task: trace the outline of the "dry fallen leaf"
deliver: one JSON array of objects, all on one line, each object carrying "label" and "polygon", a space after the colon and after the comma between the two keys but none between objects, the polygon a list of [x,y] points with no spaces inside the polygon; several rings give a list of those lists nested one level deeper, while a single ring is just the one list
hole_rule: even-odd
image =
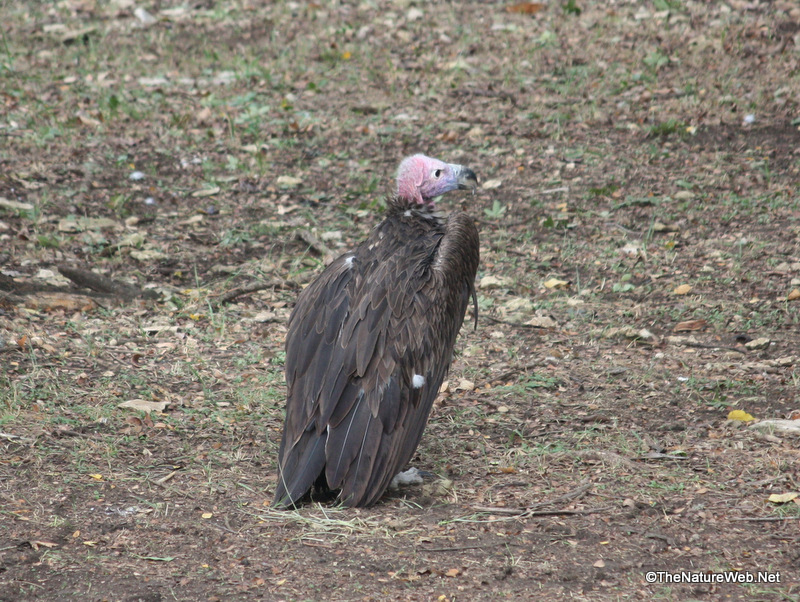
[{"label": "dry fallen leaf", "polygon": [[33,211],[34,207],[34,204],[12,201],[4,197],[0,197],[0,208],[5,208],[10,210],[19,211]]},{"label": "dry fallen leaf", "polygon": [[473,391],[475,388],[475,383],[466,379],[461,379],[456,389],[466,391]]},{"label": "dry fallen leaf", "polygon": [[535,14],[544,8],[544,4],[532,2],[523,2],[516,4],[505,7],[506,12],[511,13],[532,15]]},{"label": "dry fallen leaf", "polygon": [[749,428],[771,433],[775,433],[799,436],[800,434],[800,420],[794,420],[777,419],[773,420],[763,420],[753,423]]},{"label": "dry fallen leaf", "polygon": [[679,286],[673,291],[674,294],[679,295],[684,295],[689,293],[692,289],[691,285],[684,284]]},{"label": "dry fallen leaf", "polygon": [[118,404],[117,408],[124,408],[142,411],[148,414],[153,411],[161,413],[170,402],[163,401],[161,402],[156,402],[139,399],[132,399]]},{"label": "dry fallen leaf", "polygon": [[703,319],[699,319],[695,320],[690,320],[681,322],[675,325],[673,329],[674,332],[684,332],[701,330],[705,329],[708,325],[707,321]]},{"label": "dry fallen leaf", "polygon": [[198,224],[203,222],[205,220],[205,216],[202,214],[196,214],[184,220],[179,221],[175,224],[181,226]]},{"label": "dry fallen leaf", "polygon": [[148,11],[141,7],[137,7],[134,11],[134,15],[140,22],[144,26],[148,26],[153,24],[157,22],[157,18],[150,14]]},{"label": "dry fallen leaf", "polygon": [[771,340],[765,337],[760,337],[744,343],[746,348],[752,350],[764,349],[770,346]]},{"label": "dry fallen leaf", "polygon": [[658,232],[674,232],[678,231],[678,227],[670,224],[666,224],[656,221],[653,225],[653,231]]},{"label": "dry fallen leaf", "polygon": [[294,188],[302,184],[303,180],[301,178],[285,175],[276,178],[276,184],[281,188]]},{"label": "dry fallen leaf", "polygon": [[135,249],[130,251],[130,257],[139,261],[146,263],[168,258],[166,254],[156,249],[145,249],[139,250]]},{"label": "dry fallen leaf", "polygon": [[512,282],[510,278],[504,277],[499,277],[491,275],[487,275],[482,277],[479,283],[479,288],[482,289],[488,290],[500,288],[510,286]]},{"label": "dry fallen leaf", "polygon": [[26,299],[25,304],[28,308],[46,312],[50,311],[83,312],[93,310],[96,306],[95,302],[90,298],[85,296],[59,293],[39,293]]},{"label": "dry fallen leaf", "polygon": [[217,186],[208,188],[204,188],[196,190],[191,193],[191,196],[195,198],[199,198],[211,196],[218,194],[221,190],[221,188]]},{"label": "dry fallen leaf", "polygon": [[125,421],[129,426],[123,429],[122,432],[126,434],[132,434],[140,433],[143,429],[144,424],[143,424],[142,420],[134,416],[130,416]]},{"label": "dry fallen leaf", "polygon": [[89,115],[84,111],[78,111],[75,115],[76,121],[82,125],[83,125],[95,128],[102,125],[101,121]]},{"label": "dry fallen leaf", "polygon": [[523,323],[526,325],[538,328],[554,328],[558,326],[557,322],[552,318],[548,316],[537,316]]},{"label": "dry fallen leaf", "polygon": [[143,244],[146,240],[146,236],[144,232],[133,232],[124,237],[116,242],[116,246],[123,247],[136,247]]},{"label": "dry fallen leaf", "polygon": [[728,420],[742,421],[747,422],[755,420],[753,416],[746,412],[742,410],[732,410],[728,415]]},{"label": "dry fallen leaf", "polygon": [[499,312],[507,316],[514,313],[529,313],[534,311],[534,303],[529,299],[521,297],[512,297],[508,300],[501,304],[498,308]]},{"label": "dry fallen leaf", "polygon": [[787,301],[792,301],[800,299],[800,289],[795,289],[791,291],[787,297]]},{"label": "dry fallen leaf", "polygon": [[551,278],[546,281],[542,284],[547,288],[552,289],[561,289],[569,287],[569,282],[555,278]]},{"label": "dry fallen leaf", "polygon": [[444,574],[448,577],[457,577],[461,572],[461,570],[457,568],[452,568],[454,569],[450,569]]},{"label": "dry fallen leaf", "polygon": [[121,224],[113,219],[101,217],[100,218],[84,217],[77,217],[73,215],[62,219],[58,223],[57,227],[60,232],[74,232],[95,231],[121,228]]},{"label": "dry fallen leaf", "polygon": [[781,494],[771,494],[768,499],[769,502],[777,504],[781,504],[789,502],[795,500],[800,495],[796,492],[789,492]]}]

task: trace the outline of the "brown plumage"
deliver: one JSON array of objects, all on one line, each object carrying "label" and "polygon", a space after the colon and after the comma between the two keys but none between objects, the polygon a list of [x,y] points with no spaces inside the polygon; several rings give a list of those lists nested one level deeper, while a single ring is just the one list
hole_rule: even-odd
[{"label": "brown plumage", "polygon": [[395,476],[412,457],[418,445],[432,405],[451,362],[454,344],[470,298],[475,298],[474,284],[479,258],[478,232],[472,220],[462,211],[445,216],[436,211],[433,198],[451,190],[474,187],[478,181],[471,170],[419,155],[405,159],[398,170],[397,195],[390,199],[386,217],[358,247],[335,260],[300,295],[290,318],[286,346],[287,408],[279,455],[278,482],[274,505],[281,508],[296,504],[315,484],[339,491],[340,502],[348,506],[369,506],[377,501]]}]

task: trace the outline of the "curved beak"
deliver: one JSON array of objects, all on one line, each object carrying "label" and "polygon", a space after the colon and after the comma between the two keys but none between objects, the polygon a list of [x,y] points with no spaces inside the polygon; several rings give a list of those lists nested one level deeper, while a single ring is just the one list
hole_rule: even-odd
[{"label": "curved beak", "polygon": [[450,165],[456,178],[458,189],[467,190],[472,190],[474,192],[478,184],[477,174],[469,168],[461,165]]}]

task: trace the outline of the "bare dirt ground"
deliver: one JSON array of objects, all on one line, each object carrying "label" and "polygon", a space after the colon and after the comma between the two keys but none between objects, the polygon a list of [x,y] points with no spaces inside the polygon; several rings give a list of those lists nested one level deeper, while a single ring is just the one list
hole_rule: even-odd
[{"label": "bare dirt ground", "polygon": [[[555,600],[800,600],[800,445],[799,437],[768,422],[800,419],[800,9],[794,1],[553,1],[546,5],[483,2],[154,2],[65,0],[3,4],[0,52],[0,600]],[[286,321],[299,288],[376,224],[398,160],[419,151],[473,167],[483,182],[478,194],[447,199],[476,217],[482,235],[478,329],[463,328],[447,389],[438,400],[414,464],[438,476],[425,485],[390,493],[374,508],[350,511],[318,503],[293,512],[270,511],[283,406],[283,343]],[[669,583],[681,571],[696,583]]]}]

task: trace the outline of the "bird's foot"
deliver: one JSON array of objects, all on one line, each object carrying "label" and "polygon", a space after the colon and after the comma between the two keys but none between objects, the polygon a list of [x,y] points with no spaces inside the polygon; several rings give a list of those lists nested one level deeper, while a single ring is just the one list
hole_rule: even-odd
[{"label": "bird's foot", "polygon": [[389,489],[398,489],[402,486],[415,485],[422,485],[424,478],[434,476],[431,472],[423,471],[413,467],[405,471],[398,473],[392,480],[389,485]]}]

